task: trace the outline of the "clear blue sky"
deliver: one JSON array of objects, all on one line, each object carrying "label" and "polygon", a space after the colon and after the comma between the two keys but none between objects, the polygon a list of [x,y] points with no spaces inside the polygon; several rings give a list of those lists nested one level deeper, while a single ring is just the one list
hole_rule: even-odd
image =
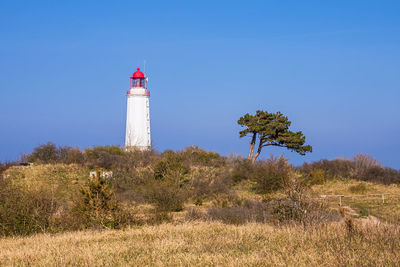
[{"label": "clear blue sky", "polygon": [[171,149],[178,150],[192,144],[227,155],[233,153],[247,155],[249,139],[239,139],[237,120],[241,115],[262,109],[274,112],[281,111],[292,120],[293,130],[302,130],[315,152],[302,157],[283,149],[265,149],[260,158],[283,154],[295,164],[327,158],[350,157],[358,153],[369,153],[387,166],[400,169],[400,103],[400,1],[339,1],[76,1],[38,1],[0,1],[0,160],[14,160],[39,144],[51,141],[57,144],[83,148],[96,145],[123,144],[124,138],[126,101],[125,94],[129,85],[129,76],[146,60],[146,73],[149,77],[151,123],[153,146],[160,151]]}]

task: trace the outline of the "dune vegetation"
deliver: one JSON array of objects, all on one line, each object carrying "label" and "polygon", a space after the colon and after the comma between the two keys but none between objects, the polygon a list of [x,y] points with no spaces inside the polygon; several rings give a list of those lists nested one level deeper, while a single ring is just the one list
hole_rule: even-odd
[{"label": "dune vegetation", "polygon": [[[16,163],[0,164],[0,265],[237,265],[366,266],[399,265],[400,181],[400,172],[383,166],[368,155],[359,155],[351,159],[323,160],[294,167],[283,157],[259,160],[254,163],[237,156],[226,157],[193,146],[177,152],[134,151],[126,152],[117,147],[98,147],[82,150],[46,144],[36,148],[32,154],[25,156],[24,161],[32,163],[20,165]],[[339,199],[336,195],[344,195],[339,206]],[[381,196],[373,194],[385,194],[384,203]]]}]

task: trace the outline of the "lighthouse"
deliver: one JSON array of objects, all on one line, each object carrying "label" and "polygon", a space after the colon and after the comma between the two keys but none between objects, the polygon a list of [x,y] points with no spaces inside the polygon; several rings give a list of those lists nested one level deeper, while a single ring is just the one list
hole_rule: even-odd
[{"label": "lighthouse", "polygon": [[130,88],[127,92],[127,106],[126,127],[125,146],[125,150],[147,150],[151,148],[150,127],[149,101],[150,93],[147,89],[147,83],[148,79],[142,71],[137,67],[137,71],[133,73],[132,77],[130,77]]}]

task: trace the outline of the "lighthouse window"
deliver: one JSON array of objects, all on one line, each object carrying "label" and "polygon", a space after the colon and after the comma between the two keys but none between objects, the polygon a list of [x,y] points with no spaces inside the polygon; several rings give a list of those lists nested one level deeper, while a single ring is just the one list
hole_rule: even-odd
[{"label": "lighthouse window", "polygon": [[146,83],[147,83],[145,78],[131,78],[131,84],[130,82],[131,87],[141,87],[146,88]]},{"label": "lighthouse window", "polygon": [[144,87],[145,89],[145,85],[146,83],[144,79],[137,79],[133,81],[134,88],[135,87]]}]

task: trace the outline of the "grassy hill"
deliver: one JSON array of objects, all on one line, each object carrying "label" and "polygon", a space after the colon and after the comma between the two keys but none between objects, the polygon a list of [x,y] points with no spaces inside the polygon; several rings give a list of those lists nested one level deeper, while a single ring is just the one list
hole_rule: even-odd
[{"label": "grassy hill", "polygon": [[[99,147],[83,151],[72,149],[50,147],[55,154],[48,153],[48,147],[42,147],[29,157],[35,162],[33,166],[2,166],[0,174],[0,244],[0,265],[208,265],[287,265],[320,266],[399,265],[400,199],[400,172],[383,167],[366,155],[347,160],[321,161],[293,168],[284,158],[270,158],[253,164],[239,157],[225,157],[193,147],[178,152],[168,151],[163,153],[134,151],[127,153],[116,147]],[[112,178],[89,178],[89,172],[113,171]],[[321,195],[345,195],[340,206],[338,197],[321,198]],[[380,197],[369,195],[385,193],[385,204]]]},{"label": "grassy hill", "polygon": [[[342,198],[342,205],[350,207],[358,213],[358,217],[363,217],[374,216],[385,222],[400,223],[400,187],[397,183],[388,185],[371,182],[361,181],[354,179],[330,179],[323,183],[310,186],[313,196],[317,198],[322,195],[344,195],[348,196],[355,195],[364,195],[359,197],[346,197]],[[10,180],[14,185],[27,191],[42,192],[49,192],[54,199],[61,202],[72,203],[74,199],[79,198],[79,189],[86,183],[90,169],[86,167],[75,164],[43,164],[32,166],[18,166],[12,167],[5,172],[4,176]],[[281,190],[264,195],[256,194],[253,189],[254,181],[244,180],[232,186],[228,192],[218,192],[203,200],[200,206],[189,201],[185,204],[186,208],[181,212],[173,212],[174,218],[181,218],[186,216],[187,208],[192,208],[203,211],[214,206],[231,206],[233,201],[253,200],[260,201],[267,196],[269,198],[276,198],[283,195]],[[193,175],[215,176],[221,174],[213,167],[196,167],[192,171]],[[132,208],[143,215],[137,214],[135,215],[144,217],[154,206],[152,203],[143,203],[137,200]],[[324,201],[330,209],[339,210],[339,197],[327,197]],[[210,184],[214,187],[220,186],[224,187],[224,185],[217,185],[213,176],[205,187]],[[385,202],[383,205],[381,196],[367,196],[370,194],[381,194],[385,194]],[[130,198],[125,191],[120,194],[120,198]],[[138,188],[132,188],[132,191],[139,190],[138,195],[142,193]],[[219,188],[220,191],[228,190],[226,188]]]}]

